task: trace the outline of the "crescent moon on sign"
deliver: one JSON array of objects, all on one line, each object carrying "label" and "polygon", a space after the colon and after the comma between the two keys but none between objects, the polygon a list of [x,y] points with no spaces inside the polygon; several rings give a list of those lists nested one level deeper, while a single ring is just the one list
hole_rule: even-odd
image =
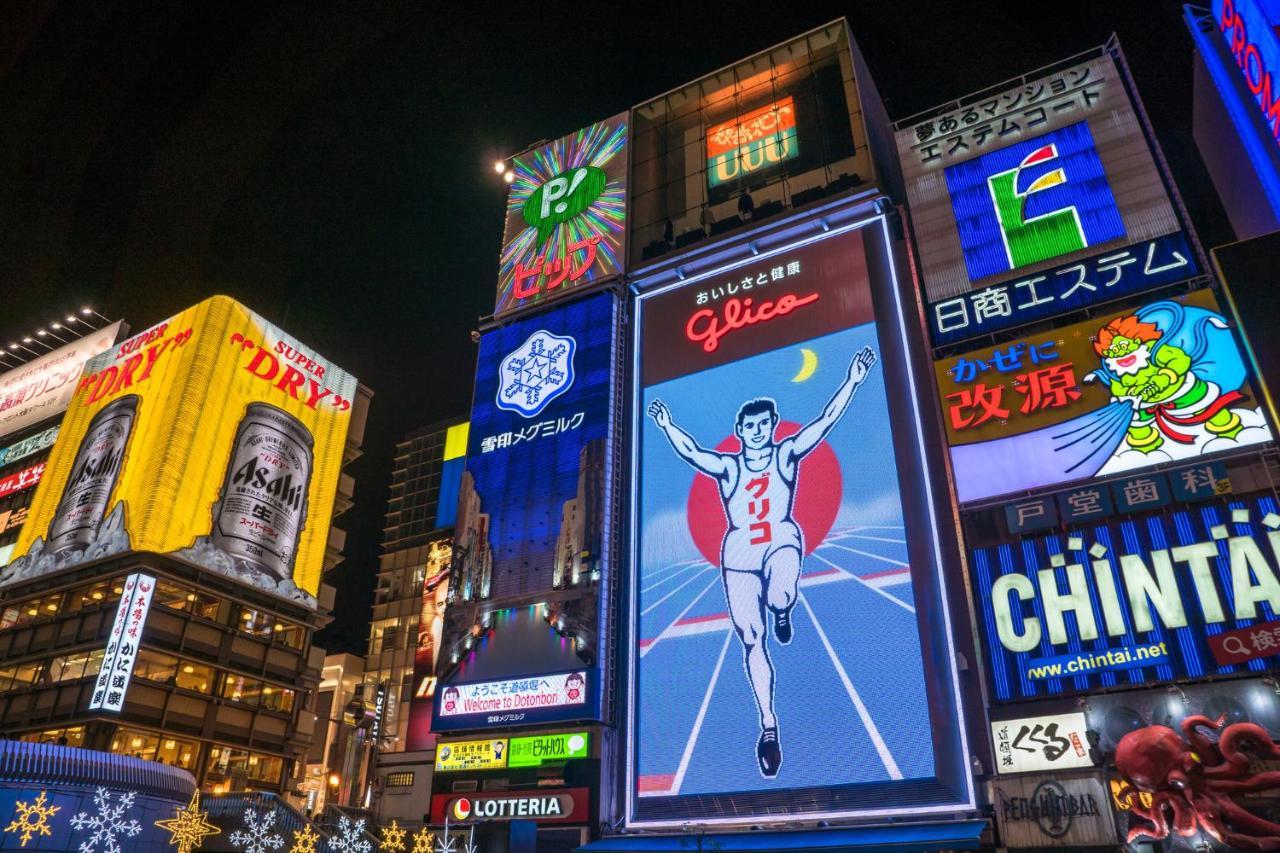
[{"label": "crescent moon on sign", "polygon": [[801,351],[803,359],[802,365],[799,371],[791,380],[794,384],[806,381],[814,374],[818,366],[818,359],[816,354],[811,350],[803,347]]}]

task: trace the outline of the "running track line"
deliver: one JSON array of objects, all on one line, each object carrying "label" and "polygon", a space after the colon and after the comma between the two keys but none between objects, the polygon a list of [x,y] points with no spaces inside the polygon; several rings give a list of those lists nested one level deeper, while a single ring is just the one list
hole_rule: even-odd
[{"label": "running track line", "polygon": [[647,587],[641,589],[641,594],[651,591],[656,587],[666,583],[692,568],[693,568],[704,562],[702,560],[693,561],[690,565],[668,574],[660,579],[655,581]]},{"label": "running track line", "polygon": [[898,544],[906,544],[905,540],[897,539],[853,533],[852,533],[842,538],[851,538],[869,540]]},{"label": "running track line", "polygon": [[725,640],[720,653],[689,737],[687,741],[676,773],[669,791],[670,796],[679,794],[685,776],[710,704],[713,693],[719,678],[730,642],[735,635],[731,632],[726,632]]},{"label": "running track line", "polygon": [[648,581],[667,573],[671,572],[671,570],[698,564],[705,561],[701,559],[695,559],[676,562],[671,564],[654,570],[647,575],[643,574],[637,579],[641,581]]},{"label": "running track line", "polygon": [[702,568],[683,583],[668,593],[660,599],[641,612],[641,616],[646,615],[670,598],[686,586],[693,582],[694,580],[711,567],[705,564]]},{"label": "running track line", "polygon": [[[901,561],[885,557],[869,552],[863,551],[834,543],[829,542],[823,544],[831,547],[836,548],[862,556],[868,557],[900,567],[906,567],[909,565]],[[820,544],[819,549],[824,546]],[[817,549],[812,553],[817,553]]]},{"label": "running track line", "polygon": [[827,636],[804,594],[800,593],[798,597],[803,604],[823,645],[877,752],[890,778],[894,780],[900,780],[904,778],[902,773],[848,675],[836,654]]},{"label": "running track line", "polygon": [[[848,576],[860,584],[910,612],[914,614],[915,610],[913,606],[886,592],[877,585],[872,584],[853,574]],[[810,556],[816,557],[834,568],[840,568],[815,550]]]},{"label": "running track line", "polygon": [[660,632],[648,646],[641,647],[640,652],[641,659],[656,647],[656,646],[666,635],[668,630],[686,616],[687,614],[715,583],[720,578],[716,577],[703,589],[669,625]]}]

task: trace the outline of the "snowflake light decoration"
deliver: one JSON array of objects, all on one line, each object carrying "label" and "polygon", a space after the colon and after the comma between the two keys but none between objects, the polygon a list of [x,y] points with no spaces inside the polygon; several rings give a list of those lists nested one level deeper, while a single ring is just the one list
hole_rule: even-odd
[{"label": "snowflake light decoration", "polygon": [[405,851],[406,847],[404,842],[406,834],[406,830],[398,826],[397,820],[393,819],[391,825],[382,829],[382,840],[379,846],[379,850],[384,851]]},{"label": "snowflake light decoration", "polygon": [[243,853],[265,853],[269,850],[281,849],[284,845],[284,838],[278,833],[272,831],[277,815],[274,810],[264,812],[260,817],[253,808],[246,808],[244,816],[244,823],[247,830],[236,830],[229,837],[230,843]]},{"label": "snowflake light decoration", "polygon": [[294,830],[294,843],[289,852],[290,853],[318,853],[317,845],[320,839],[319,834],[314,831],[310,824],[304,824],[302,831]]},{"label": "snowflake light decoration", "polygon": [[6,828],[4,832],[17,832],[21,833],[20,846],[24,847],[33,835],[51,836],[52,833],[48,823],[49,819],[60,810],[61,806],[46,805],[47,792],[43,790],[30,806],[20,800],[16,802],[17,814]]},{"label": "snowflake light decoration", "polygon": [[221,830],[207,821],[207,812],[200,809],[200,796],[198,788],[192,795],[190,803],[184,808],[178,810],[175,817],[154,822],[157,827],[168,830],[171,834],[169,844],[178,846],[178,853],[191,853],[202,845],[206,836],[220,834]]},{"label": "snowflake light decoration", "polygon": [[364,836],[366,820],[362,819],[352,822],[344,815],[340,817],[338,828],[338,835],[329,839],[328,844],[329,849],[335,853],[372,853],[372,844]]},{"label": "snowflake light decoration", "polygon": [[424,826],[412,837],[413,845],[411,853],[434,853],[434,834],[430,831],[428,827]]},{"label": "snowflake light decoration", "polygon": [[78,832],[92,830],[90,837],[78,846],[79,853],[103,853],[123,853],[118,838],[122,835],[131,838],[141,833],[143,827],[135,818],[125,821],[124,817],[133,806],[137,793],[132,791],[120,795],[115,806],[111,805],[111,794],[106,787],[98,787],[93,798],[97,812],[94,816],[82,811],[71,819],[71,826]]},{"label": "snowflake light decoration", "polygon": [[510,353],[502,360],[499,371],[499,386],[496,403],[499,408],[530,418],[537,416],[557,397],[564,393],[572,386],[575,377],[573,359],[577,346],[575,339],[569,336],[555,335],[544,330],[536,331],[519,347]]}]

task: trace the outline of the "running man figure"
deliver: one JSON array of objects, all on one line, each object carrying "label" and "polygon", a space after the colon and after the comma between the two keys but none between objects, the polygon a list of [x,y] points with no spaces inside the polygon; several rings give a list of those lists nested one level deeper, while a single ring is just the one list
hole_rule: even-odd
[{"label": "running man figure", "polygon": [[799,462],[824,440],[847,409],[858,387],[878,358],[870,347],[864,347],[851,361],[847,376],[819,416],[790,437],[776,442],[773,436],[780,419],[773,398],[755,398],[741,405],[733,430],[743,446],[741,453],[727,454],[705,449],[672,421],[670,411],[661,400],[653,400],[647,411],[683,461],[717,482],[727,521],[720,560],[730,619],[744,650],[744,668],[758,706],[761,730],[756,752],[761,774],[769,779],[777,775],[783,758],[774,708],[774,670],[766,644],[766,606],[773,614],[773,633],[779,644],[790,644],[793,634],[791,613],[796,602],[804,548],[802,533],[792,516]]}]

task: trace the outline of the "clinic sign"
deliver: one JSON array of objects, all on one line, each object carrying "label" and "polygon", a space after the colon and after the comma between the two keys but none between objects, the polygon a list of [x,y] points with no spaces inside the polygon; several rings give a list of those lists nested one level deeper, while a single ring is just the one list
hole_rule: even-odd
[{"label": "clinic sign", "polygon": [[1107,45],[1046,75],[1024,77],[1002,90],[997,87],[899,127],[896,141],[906,181],[934,343],[941,346],[1186,279],[1199,273],[1198,258],[1186,238],[1130,93],[1128,73],[1115,45]]},{"label": "clinic sign", "polygon": [[1063,695],[1105,689],[1276,668],[1280,647],[1280,506],[1272,496],[1247,500],[1219,501],[1138,520],[1114,521],[1054,535],[974,549],[970,561],[994,698],[1002,701]]},{"label": "clinic sign", "polygon": [[934,362],[958,498],[963,503],[1135,471],[1168,462],[1200,463],[1203,457],[1268,442],[1273,437],[1230,321],[1210,290],[1204,289],[1183,296],[1097,314],[1093,319]]}]

